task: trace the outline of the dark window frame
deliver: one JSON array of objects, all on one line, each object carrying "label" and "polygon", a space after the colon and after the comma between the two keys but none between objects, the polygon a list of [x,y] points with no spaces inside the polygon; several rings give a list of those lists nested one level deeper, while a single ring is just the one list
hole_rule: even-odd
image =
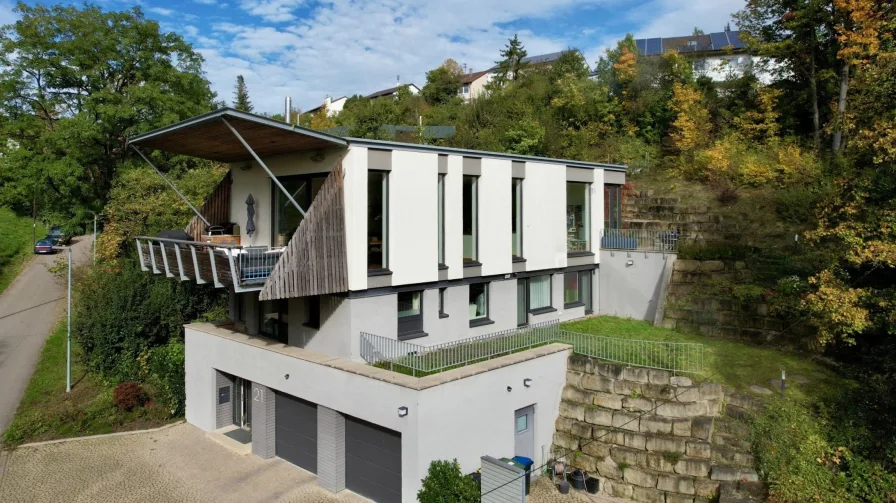
[{"label": "dark window frame", "polygon": [[[278,228],[281,198],[286,199],[283,193],[271,180],[271,207],[272,209],[270,226],[271,230],[270,245],[273,247],[278,247],[276,240],[279,232]],[[295,175],[278,176],[277,180],[284,186],[295,181],[305,181],[309,184],[310,201],[307,207],[301,208],[307,213],[316,196],[313,192],[313,179],[320,179],[325,180],[329,176],[329,172],[323,172],[321,173],[315,173]],[[291,202],[286,200],[282,203],[292,206]],[[301,205],[301,201],[296,201]]]},{"label": "dark window frame", "polygon": [[439,315],[439,319],[449,317],[449,315],[445,312],[444,308],[444,304],[445,300],[444,298],[447,287],[438,288]]},{"label": "dark window frame", "polygon": [[[566,213],[565,220],[567,239],[567,252],[568,256],[576,256],[589,255],[593,254],[594,242],[594,238],[592,230],[593,224],[591,221],[591,206],[593,203],[591,193],[592,183],[587,182],[567,181],[565,186],[566,202]],[[582,209],[581,217],[586,234],[586,249],[582,250],[574,249],[569,249],[569,210],[570,206],[568,197],[570,190],[570,185],[577,186],[582,186],[584,193],[585,203]]]},{"label": "dark window frame", "polygon": [[[512,255],[512,260],[517,261],[523,261],[525,256],[523,231],[524,193],[524,178],[512,178],[512,196],[511,200],[512,206],[511,219],[512,217],[511,228],[511,236],[513,236],[513,227],[517,226],[517,231],[519,243],[519,255]],[[517,197],[516,192],[517,182],[519,185],[519,193],[518,197],[519,215],[513,215],[516,213],[517,205],[513,204],[513,199]],[[510,249],[513,250],[513,243]]]},{"label": "dark window frame", "polygon": [[[260,336],[275,340],[284,344],[288,344],[288,323],[283,321],[284,315],[288,315],[288,299],[279,299],[270,301],[259,301],[258,312],[258,332]],[[276,303],[277,309],[276,333],[272,333],[265,330],[264,316],[265,314],[265,305],[269,305],[269,303]]]},{"label": "dark window frame", "polygon": [[[527,312],[536,315],[557,311],[553,306],[553,274],[542,274],[540,275],[530,276],[525,278],[526,282]],[[546,306],[534,308],[531,305],[531,280],[535,278],[539,278],[542,277],[547,277],[549,289],[548,300],[549,304]]]},{"label": "dark window frame", "polygon": [[[490,318],[490,282],[480,282],[478,283],[473,283],[469,284],[469,288],[480,285],[482,285],[484,289],[485,299],[485,315],[482,317],[469,319],[469,327],[474,327],[486,325],[494,323]],[[470,297],[468,294],[468,301],[467,305],[469,310]]]},{"label": "dark window frame", "polygon": [[308,328],[319,330],[320,328],[320,313],[321,309],[320,296],[310,296],[305,298],[305,311],[302,325]]},{"label": "dark window frame", "polygon": [[425,290],[414,290],[412,291],[400,292],[396,293],[396,303],[397,309],[400,305],[400,299],[403,294],[411,294],[412,298],[414,294],[419,294],[420,298],[419,300],[420,310],[419,314],[404,316],[398,316],[397,335],[399,340],[407,340],[422,337],[428,335],[423,331],[424,309],[424,300]]},{"label": "dark window frame", "polygon": [[622,198],[623,186],[616,184],[604,184],[604,206],[605,212],[604,225],[604,229],[622,229]]},{"label": "dark window frame", "polygon": [[[583,299],[584,295],[584,283],[591,280],[592,272],[591,270],[584,270],[580,271],[564,272],[564,308],[586,307],[586,312],[589,311]],[[567,290],[566,285],[566,275],[576,275],[577,279],[577,299],[572,302],[566,302],[566,294]],[[593,306],[591,311],[593,312]]]},{"label": "dark window frame", "polygon": [[380,267],[371,269],[370,250],[370,193],[368,189],[367,218],[367,234],[365,238],[366,244],[365,250],[367,254],[367,267],[368,275],[377,275],[389,272],[389,221],[390,217],[389,212],[389,171],[375,170],[368,170],[367,186],[370,187],[370,176],[375,173],[381,175],[382,185],[382,218],[383,222],[380,231],[380,242],[381,252]]},{"label": "dark window frame", "polygon": [[446,268],[446,251],[445,244],[446,240],[445,229],[445,219],[446,179],[446,174],[440,172],[438,175],[437,190],[438,194],[437,199],[439,221],[438,222],[438,255],[439,259],[438,264],[440,268]]},{"label": "dark window frame", "polygon": [[[467,184],[465,183],[467,179],[473,180],[472,187],[471,204],[473,215],[471,215],[471,235],[473,238],[473,255],[472,260],[468,260],[468,257],[463,257],[465,266],[471,266],[482,265],[479,261],[479,212],[479,176],[473,175],[463,175],[462,186],[462,190]],[[464,213],[465,202],[462,193],[462,236],[466,235],[463,227],[466,223],[466,219]]]}]

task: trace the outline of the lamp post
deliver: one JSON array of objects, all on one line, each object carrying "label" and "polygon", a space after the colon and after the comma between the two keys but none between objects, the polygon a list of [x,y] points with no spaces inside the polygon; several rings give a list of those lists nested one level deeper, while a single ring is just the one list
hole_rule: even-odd
[{"label": "lamp post", "polygon": [[72,250],[70,245],[67,248],[68,271],[67,298],[67,341],[66,345],[67,357],[67,362],[66,375],[67,379],[66,384],[66,392],[71,392],[71,315],[72,293]]}]

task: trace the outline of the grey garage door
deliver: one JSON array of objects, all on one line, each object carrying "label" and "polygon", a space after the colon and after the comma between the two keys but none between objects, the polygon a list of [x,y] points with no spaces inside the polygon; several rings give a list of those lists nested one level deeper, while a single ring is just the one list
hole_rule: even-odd
[{"label": "grey garage door", "polygon": [[277,456],[313,473],[317,473],[317,408],[316,404],[277,391],[275,405],[275,443]]},{"label": "grey garage door", "polygon": [[346,416],[345,430],[346,438],[346,488],[379,503],[401,503],[401,437],[399,433],[353,417]]}]

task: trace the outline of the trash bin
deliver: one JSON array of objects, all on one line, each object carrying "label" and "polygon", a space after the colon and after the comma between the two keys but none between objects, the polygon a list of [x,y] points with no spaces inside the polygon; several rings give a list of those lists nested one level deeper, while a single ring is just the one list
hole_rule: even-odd
[{"label": "trash bin", "polygon": [[526,471],[525,478],[525,494],[529,494],[530,489],[531,475],[531,471],[534,461],[527,457],[519,456],[515,456],[513,459],[514,462],[522,467]]}]

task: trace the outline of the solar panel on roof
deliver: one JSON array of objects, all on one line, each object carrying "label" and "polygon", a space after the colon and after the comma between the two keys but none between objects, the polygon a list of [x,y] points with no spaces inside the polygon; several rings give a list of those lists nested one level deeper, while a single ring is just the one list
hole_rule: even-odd
[{"label": "solar panel on roof", "polygon": [[653,38],[645,40],[646,46],[645,55],[649,56],[662,54],[663,50],[662,45],[662,38]]},{"label": "solar panel on roof", "polygon": [[639,53],[643,55],[646,54],[646,39],[638,39],[634,42],[636,42],[636,47],[639,52]]},{"label": "solar panel on roof", "polygon": [[728,33],[728,37],[730,42],[733,47],[737,49],[744,48],[745,46],[744,42],[740,38],[740,31],[733,31]]},{"label": "solar panel on roof", "polygon": [[713,50],[719,50],[729,45],[728,38],[725,32],[718,32],[714,33],[709,34],[711,41]]}]

